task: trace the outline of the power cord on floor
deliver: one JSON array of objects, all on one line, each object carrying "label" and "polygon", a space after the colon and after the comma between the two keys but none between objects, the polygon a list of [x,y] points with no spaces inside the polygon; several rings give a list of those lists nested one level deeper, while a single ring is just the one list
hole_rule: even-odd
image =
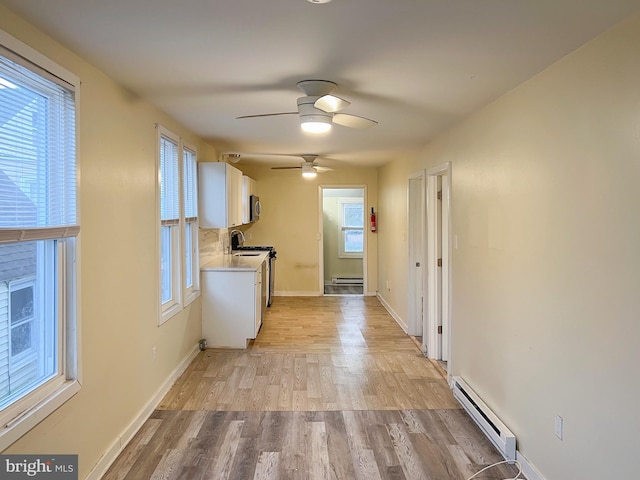
[{"label": "power cord on floor", "polygon": [[522,473],[522,468],[521,464],[517,461],[508,461],[500,461],[485,467],[468,478],[467,480],[471,480],[476,477],[481,473],[489,469],[502,464],[515,464],[519,470],[515,477],[503,480],[519,480],[519,478]]}]

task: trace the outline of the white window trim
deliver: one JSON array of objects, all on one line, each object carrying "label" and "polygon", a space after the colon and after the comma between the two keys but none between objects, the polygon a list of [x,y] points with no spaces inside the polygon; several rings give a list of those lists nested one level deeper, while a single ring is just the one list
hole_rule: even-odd
[{"label": "white window trim", "polygon": [[[354,198],[344,197],[338,199],[340,219],[339,230],[340,228],[338,245],[339,244],[338,258],[347,259],[362,259],[364,252],[364,242],[363,244],[363,252],[345,252],[344,248],[345,242],[345,231],[363,231],[363,243],[364,241],[364,223],[362,227],[344,227],[344,211],[343,206],[350,203],[363,205],[363,212],[364,210],[364,203],[362,198]],[[364,215],[363,217],[363,223],[364,221]]]},{"label": "white window trim", "polygon": [[[59,277],[60,311],[60,320],[66,323],[62,332],[65,353],[60,359],[63,365],[64,376],[55,378],[13,404],[4,413],[11,418],[7,421],[0,422],[0,451],[5,450],[69,400],[80,391],[82,385],[81,318],[80,306],[77,300],[80,295],[80,241],[78,235],[79,227],[66,228],[63,235],[53,234],[54,229],[44,229],[42,238],[67,237],[58,244],[58,263],[64,266],[64,274]],[[80,80],[76,75],[58,65],[37,51],[0,29],[0,45],[15,53],[72,86],[75,92],[76,140],[76,168],[79,168],[79,146]],[[76,174],[76,211],[80,219],[80,175]],[[17,232],[7,231],[6,238],[12,238]]]}]

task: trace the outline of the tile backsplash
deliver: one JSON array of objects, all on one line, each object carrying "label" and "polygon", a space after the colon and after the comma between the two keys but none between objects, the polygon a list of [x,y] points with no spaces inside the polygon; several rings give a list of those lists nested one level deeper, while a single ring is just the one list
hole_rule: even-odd
[{"label": "tile backsplash", "polygon": [[200,266],[204,265],[216,256],[222,254],[228,250],[229,243],[228,228],[222,228],[218,229],[199,229],[199,242]]}]

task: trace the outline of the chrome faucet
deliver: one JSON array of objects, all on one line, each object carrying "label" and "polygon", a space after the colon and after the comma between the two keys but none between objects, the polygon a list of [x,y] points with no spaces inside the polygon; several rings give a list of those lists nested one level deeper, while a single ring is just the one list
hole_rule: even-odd
[{"label": "chrome faucet", "polygon": [[237,242],[237,246],[243,246],[245,241],[245,237],[243,232],[239,230],[235,229],[229,232],[229,246],[230,250],[233,250],[233,237],[238,235],[241,237],[241,241]]}]

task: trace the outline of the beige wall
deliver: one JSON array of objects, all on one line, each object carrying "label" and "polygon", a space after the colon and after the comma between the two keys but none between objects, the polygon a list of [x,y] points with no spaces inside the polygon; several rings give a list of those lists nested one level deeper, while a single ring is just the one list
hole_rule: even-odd
[{"label": "beige wall", "polygon": [[[100,458],[161,387],[170,374],[195,347],[201,333],[199,300],[162,326],[158,328],[158,268],[156,212],[156,123],[161,123],[200,148],[200,158],[216,158],[214,152],[169,117],[119,87],[99,71],[4,9],[0,6],[0,28],[37,50],[80,77],[82,84],[80,97],[79,138],[81,179],[80,200],[80,292],[79,303],[81,314],[83,387],[78,394],[11,447],[6,453],[78,453],[80,463],[80,478],[84,478]],[[152,361],[152,346],[157,346],[157,359]]]},{"label": "beige wall", "polygon": [[[380,284],[389,277],[393,290],[381,292],[394,309],[406,315],[406,299],[393,286],[407,276],[406,263],[398,262],[398,248],[406,255],[406,241],[396,242],[397,232],[406,229],[406,176],[417,169],[452,162],[452,223],[459,247],[453,251],[453,337],[451,366],[454,374],[463,376],[517,435],[520,450],[547,479],[637,478],[640,382],[634,368],[640,364],[640,294],[640,188],[640,16],[635,16],[567,57],[427,146],[418,161],[396,161],[380,171]],[[554,414],[564,417],[564,442],[554,437]]]},{"label": "beige wall", "polygon": [[[307,295],[320,294],[321,288],[319,264],[320,258],[318,234],[320,229],[319,216],[320,209],[319,186],[366,186],[365,208],[369,211],[372,206],[377,210],[377,168],[345,168],[336,167],[334,171],[319,174],[315,179],[303,179],[299,170],[274,171],[267,167],[237,164],[238,168],[257,181],[257,191],[263,207],[260,221],[247,227],[243,227],[247,237],[247,244],[266,245],[274,245],[278,253],[276,267],[276,283],[275,290],[277,295],[287,295],[300,294]],[[369,253],[367,263],[368,292],[377,292],[377,234],[367,231],[367,246]]]}]

